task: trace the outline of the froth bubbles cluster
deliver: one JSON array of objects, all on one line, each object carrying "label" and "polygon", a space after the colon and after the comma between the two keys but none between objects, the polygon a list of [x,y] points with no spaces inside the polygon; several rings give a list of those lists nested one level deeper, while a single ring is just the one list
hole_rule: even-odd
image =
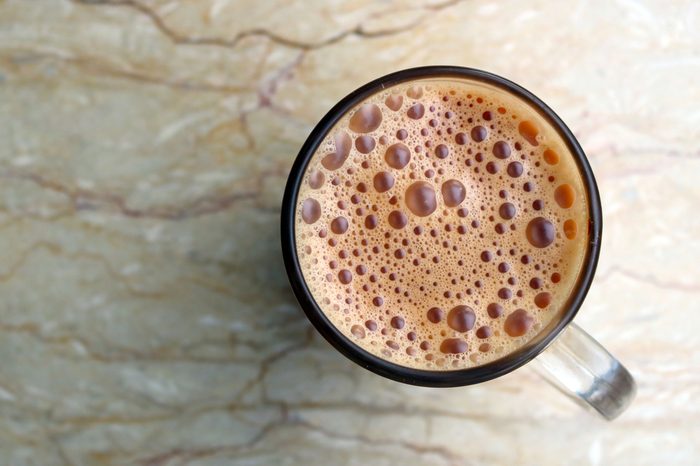
[{"label": "froth bubbles cluster", "polygon": [[528,342],[558,315],[574,285],[582,263],[587,233],[587,206],[582,181],[572,159],[552,128],[532,109],[504,91],[474,83],[431,80],[386,89],[356,106],[335,126],[309,162],[297,200],[295,235],[303,276],[317,303],[338,329],[365,350],[402,365],[434,370],[472,367],[505,356]]}]

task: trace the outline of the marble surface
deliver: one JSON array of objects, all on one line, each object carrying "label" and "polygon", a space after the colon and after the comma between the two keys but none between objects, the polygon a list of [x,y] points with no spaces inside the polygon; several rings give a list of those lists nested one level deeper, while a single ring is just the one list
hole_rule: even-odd
[{"label": "marble surface", "polygon": [[[414,1],[74,0],[0,0],[0,465],[89,465],[198,466],[229,465],[631,465],[696,465],[700,460],[700,241],[700,219],[693,211],[700,199],[700,3],[693,1]],[[639,395],[629,411],[611,424],[591,417],[546,384],[528,367],[491,382],[461,389],[427,389],[397,384],[364,371],[339,355],[311,329],[291,293],[282,266],[278,234],[279,206],[288,168],[310,129],[334,102],[359,85],[389,71],[424,64],[455,64],[487,69],[518,81],[551,105],[571,127],[586,150],[599,182],[605,214],[604,242],[598,276],[577,320],[625,363],[638,379]]]}]

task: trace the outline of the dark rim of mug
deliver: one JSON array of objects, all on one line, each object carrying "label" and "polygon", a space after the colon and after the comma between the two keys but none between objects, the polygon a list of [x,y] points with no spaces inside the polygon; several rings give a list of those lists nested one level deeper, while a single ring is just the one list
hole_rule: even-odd
[{"label": "dark rim of mug", "polygon": [[[444,387],[464,386],[482,382],[502,376],[524,365],[547,348],[576,315],[590,287],[598,261],[602,231],[602,215],[598,189],[590,166],[582,149],[569,129],[551,108],[530,92],[518,85],[500,76],[476,69],[454,66],[427,66],[398,71],[379,78],[359,88],[338,102],[317,124],[302,147],[290,171],[281,208],[281,234],[283,257],[288,277],[295,295],[308,318],[323,337],[340,352],[359,365],[375,373],[400,382],[421,386]],[[333,325],[319,307],[305,283],[298,259],[295,244],[295,217],[298,191],[309,161],[326,135],[344,115],[358,103],[385,88],[409,81],[430,78],[450,78],[476,80],[499,87],[522,99],[536,110],[559,132],[575,159],[587,189],[589,204],[589,241],[586,257],[573,294],[569,298],[562,318],[554,324],[550,324],[548,333],[543,329],[540,336],[511,354],[483,365],[465,369],[438,371],[417,369],[390,362],[368,352],[354,343]]]}]

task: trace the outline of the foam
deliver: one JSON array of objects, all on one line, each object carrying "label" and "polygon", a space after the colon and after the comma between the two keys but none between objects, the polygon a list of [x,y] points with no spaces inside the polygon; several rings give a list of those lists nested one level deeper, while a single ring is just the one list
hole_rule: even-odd
[{"label": "foam", "polygon": [[360,347],[396,364],[430,370],[452,370],[480,365],[508,355],[529,342],[559,317],[583,266],[587,241],[588,207],[583,180],[561,136],[529,105],[497,88],[481,82],[434,77],[385,89],[359,104],[336,124],[309,162],[297,197],[296,244],[303,276],[316,302],[337,328]]}]

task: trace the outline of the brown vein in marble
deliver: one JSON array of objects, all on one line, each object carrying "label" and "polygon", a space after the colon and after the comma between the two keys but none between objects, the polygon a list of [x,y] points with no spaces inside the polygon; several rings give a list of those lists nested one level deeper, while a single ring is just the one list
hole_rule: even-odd
[{"label": "brown vein in marble", "polygon": [[[93,425],[112,424],[122,424],[127,425],[166,421],[181,415],[186,415],[192,417],[214,412],[224,411],[228,412],[257,411],[263,406],[273,408],[282,412],[292,413],[296,416],[303,416],[303,411],[315,411],[324,412],[337,411],[339,416],[344,415],[339,412],[359,413],[370,418],[381,416],[389,416],[413,418],[419,418],[427,421],[430,418],[443,418],[476,422],[497,422],[501,421],[516,422],[528,422],[530,418],[523,413],[521,417],[517,413],[501,416],[486,412],[478,413],[457,410],[448,410],[432,406],[422,406],[398,404],[385,405],[379,404],[368,404],[352,400],[347,400],[331,402],[320,402],[309,400],[293,402],[271,400],[264,395],[259,403],[244,403],[237,401],[224,404],[215,404],[193,407],[165,406],[172,411],[164,414],[152,414],[143,416],[109,415],[100,417],[88,416],[75,416],[53,419],[59,424],[69,426],[78,426],[85,427]],[[287,349],[287,355],[303,349],[304,345],[292,345]],[[265,359],[281,359],[276,353]],[[256,379],[257,383],[261,383],[262,378],[267,377],[265,372],[260,380]],[[499,389],[500,394],[505,391]],[[550,420],[556,420],[553,416]]]},{"label": "brown vein in marble", "polygon": [[45,189],[63,194],[70,199],[75,211],[86,210],[95,210],[103,204],[114,208],[123,215],[134,218],[152,218],[164,220],[180,220],[212,214],[220,213],[242,202],[255,199],[260,195],[258,183],[258,190],[251,189],[234,192],[227,195],[218,197],[210,196],[204,196],[191,202],[186,206],[161,206],[144,209],[131,208],[124,198],[116,194],[99,192],[81,188],[73,188],[54,180],[49,179],[39,174],[33,173],[13,171],[0,172],[0,177],[6,177],[31,181]]},{"label": "brown vein in marble", "polygon": [[268,435],[272,431],[288,424],[284,416],[283,418],[275,422],[266,423],[251,439],[241,444],[189,449],[177,448],[142,459],[136,459],[134,464],[145,466],[164,466],[170,464],[174,460],[179,460],[179,464],[185,464],[193,460],[225,454],[231,454],[252,448],[263,441]]},{"label": "brown vein in marble", "polygon": [[174,460],[178,460],[184,464],[192,460],[215,456],[219,456],[242,452],[253,449],[257,445],[263,442],[272,431],[287,427],[300,428],[320,434],[329,439],[349,441],[361,445],[377,447],[384,447],[388,445],[393,445],[421,456],[432,455],[442,458],[447,464],[454,465],[460,464],[461,458],[445,448],[438,446],[423,445],[413,442],[385,438],[381,439],[375,439],[361,433],[353,434],[340,433],[303,419],[298,416],[290,416],[289,412],[283,409],[280,413],[280,418],[266,424],[249,440],[239,445],[225,445],[212,447],[187,449],[177,448],[142,459],[137,460],[137,464],[144,466],[163,466]]},{"label": "brown vein in marble", "polygon": [[[215,37],[195,37],[184,35],[167,25],[165,21],[152,9],[134,0],[72,0],[76,3],[87,5],[97,5],[120,6],[131,8],[145,15],[151,20],[155,27],[177,44],[217,46],[231,48],[235,47],[245,39],[253,37],[261,37],[282,46],[304,50],[312,50],[322,48],[340,42],[350,36],[369,38],[389,36],[405,32],[419,25],[428,18],[428,14],[413,22],[398,28],[375,31],[367,31],[361,24],[318,42],[305,42],[283,37],[263,28],[255,28],[239,32],[231,39],[227,39]],[[439,11],[455,5],[466,0],[449,0],[439,4],[422,6],[420,9],[432,12]]]},{"label": "brown vein in marble", "polygon": [[302,63],[306,55],[306,51],[301,51],[294,60],[287,65],[277,70],[277,72],[266,82],[261,83],[257,90],[259,103],[258,107],[274,107],[273,98],[282,83],[293,78],[294,72]]},{"label": "brown vein in marble", "polygon": [[264,385],[264,381],[268,374],[271,366],[276,362],[288,356],[295,351],[299,351],[309,346],[314,336],[314,330],[309,324],[302,341],[294,343],[291,345],[278,351],[263,359],[259,364],[259,369],[257,375],[252,379],[240,390],[231,407],[235,408],[237,403],[256,386],[261,385],[262,399],[269,401]]},{"label": "brown vein in marble", "polygon": [[[252,448],[263,440],[273,430],[290,424],[289,411],[285,403],[277,403],[280,413],[279,419],[267,423],[248,441],[242,444],[230,446],[222,446],[197,449],[182,449],[178,448],[143,459],[136,463],[145,466],[159,466],[167,464],[172,460],[177,459],[186,462],[194,459],[232,453]],[[257,374],[239,393],[236,399],[240,399],[248,390],[256,385],[262,384],[268,373],[271,365],[292,353],[301,350],[309,345],[313,336],[313,330],[309,325],[304,338],[301,342],[294,343],[264,358],[259,365],[260,369]],[[227,406],[227,410],[237,410],[241,407],[235,403]],[[219,411],[220,407],[215,406],[207,409]],[[255,404],[254,409],[259,408]]]},{"label": "brown vein in marble", "polygon": [[179,90],[191,91],[212,92],[228,94],[238,94],[254,90],[251,86],[219,85],[176,80],[151,76],[133,71],[116,68],[105,65],[95,61],[94,57],[88,58],[78,58],[43,52],[37,52],[33,50],[17,49],[12,49],[10,55],[0,55],[0,60],[5,64],[16,59],[17,54],[15,53],[20,52],[37,59],[54,60],[69,64],[78,68],[83,71],[95,73],[147,84],[162,86]]},{"label": "brown vein in marble", "polygon": [[621,275],[634,281],[640,282],[664,290],[672,290],[693,293],[700,292],[700,283],[686,283],[678,281],[663,280],[651,274],[645,274],[624,268],[618,265],[614,265],[598,276],[595,280],[599,283],[603,283],[609,280],[615,275]]},{"label": "brown vein in marble", "polygon": [[80,345],[78,352],[84,352],[89,358],[101,363],[116,363],[136,361],[145,362],[174,363],[173,362],[228,365],[245,363],[258,364],[258,359],[249,359],[238,357],[206,357],[190,355],[167,347],[156,348],[147,352],[110,344],[107,350],[109,354],[95,349],[92,343],[83,337],[73,334],[68,334],[52,336],[43,334],[39,324],[32,322],[26,322],[18,324],[0,323],[0,331],[4,332],[28,335],[45,344],[59,346]]},{"label": "brown vein in marble", "polygon": [[139,297],[156,299],[164,297],[166,293],[160,292],[151,292],[137,289],[124,277],[118,272],[106,258],[98,254],[83,251],[74,253],[67,253],[62,249],[60,245],[46,241],[39,241],[32,244],[26,249],[21,252],[18,259],[10,265],[7,271],[0,274],[0,282],[8,282],[27,261],[31,255],[39,251],[43,250],[55,255],[61,255],[73,259],[85,259],[91,261],[100,263],[111,278],[117,282],[122,284],[132,295]]},{"label": "brown vein in marble", "polygon": [[416,442],[412,442],[390,438],[374,438],[361,433],[351,434],[336,432],[314,423],[300,419],[294,421],[294,425],[308,429],[321,434],[330,439],[353,441],[362,444],[383,447],[387,445],[394,445],[419,455],[433,454],[441,458],[451,465],[459,464],[462,459],[451,451],[445,448],[437,446],[422,445]]}]

